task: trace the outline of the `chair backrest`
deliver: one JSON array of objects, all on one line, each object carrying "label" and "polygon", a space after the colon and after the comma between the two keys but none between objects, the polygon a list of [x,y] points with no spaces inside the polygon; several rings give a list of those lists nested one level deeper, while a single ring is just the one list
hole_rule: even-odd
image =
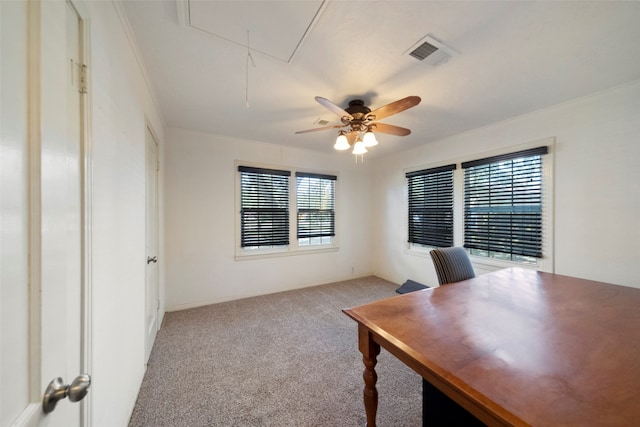
[{"label": "chair backrest", "polygon": [[465,249],[461,247],[450,247],[431,250],[430,253],[437,275],[440,285],[457,282],[475,277],[475,272]]}]

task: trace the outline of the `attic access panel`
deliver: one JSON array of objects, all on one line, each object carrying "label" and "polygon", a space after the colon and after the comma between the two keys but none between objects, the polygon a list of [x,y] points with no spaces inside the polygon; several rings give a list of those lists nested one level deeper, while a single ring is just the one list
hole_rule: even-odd
[{"label": "attic access panel", "polygon": [[256,51],[286,62],[290,62],[303,40],[307,36],[323,8],[325,0],[254,1],[201,1],[189,0],[188,6],[189,22],[190,26],[246,48],[249,34],[249,44],[252,51]]}]

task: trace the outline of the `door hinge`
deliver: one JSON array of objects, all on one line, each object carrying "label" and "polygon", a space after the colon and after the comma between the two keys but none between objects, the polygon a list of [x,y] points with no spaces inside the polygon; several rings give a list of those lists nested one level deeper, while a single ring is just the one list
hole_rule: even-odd
[{"label": "door hinge", "polygon": [[87,65],[83,64],[79,64],[80,68],[80,74],[79,91],[80,93],[85,94],[87,93],[87,69],[88,69]]},{"label": "door hinge", "polygon": [[156,161],[156,171],[159,171],[159,161]]}]

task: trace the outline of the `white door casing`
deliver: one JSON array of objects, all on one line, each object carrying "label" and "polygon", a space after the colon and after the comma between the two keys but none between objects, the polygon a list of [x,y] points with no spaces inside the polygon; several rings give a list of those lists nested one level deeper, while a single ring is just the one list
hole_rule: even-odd
[{"label": "white door casing", "polygon": [[42,411],[42,394],[51,380],[60,376],[67,385],[87,367],[82,337],[90,332],[84,327],[89,307],[82,307],[87,290],[89,260],[86,255],[88,226],[84,196],[88,190],[85,166],[84,88],[81,84],[83,56],[83,22],[71,2],[28,2],[0,2],[0,18],[2,22],[2,208],[2,297],[1,326],[2,337],[1,362],[2,402],[0,408],[0,424],[20,426],[78,426],[83,424],[81,410],[86,402],[72,403],[67,399],[61,400],[49,415]]},{"label": "white door casing", "polygon": [[159,295],[159,287],[158,232],[159,228],[158,195],[158,178],[159,164],[157,143],[148,125],[145,132],[146,150],[145,154],[146,162],[146,287],[145,298],[146,302],[145,319],[145,362],[147,364],[158,329]]}]

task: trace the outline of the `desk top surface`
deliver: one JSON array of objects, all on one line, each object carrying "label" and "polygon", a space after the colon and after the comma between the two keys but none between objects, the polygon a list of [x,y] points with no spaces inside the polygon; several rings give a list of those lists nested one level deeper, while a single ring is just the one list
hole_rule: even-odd
[{"label": "desk top surface", "polygon": [[374,334],[379,343],[436,385],[450,387],[465,400],[509,424],[554,425],[640,425],[640,289],[511,267],[465,281],[394,297],[343,311]]}]

